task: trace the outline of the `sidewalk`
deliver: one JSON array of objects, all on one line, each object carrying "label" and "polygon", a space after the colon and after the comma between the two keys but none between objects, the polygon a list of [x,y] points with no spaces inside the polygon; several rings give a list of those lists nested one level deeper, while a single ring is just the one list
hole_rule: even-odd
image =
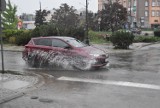
[{"label": "sidewalk", "polygon": [[[30,88],[36,87],[36,84],[39,83],[40,76],[37,75],[32,73],[23,75],[7,74],[9,73],[1,74],[0,72],[0,104],[7,101],[17,98],[21,96],[25,95],[25,90],[26,90]],[[114,50],[112,44],[95,45],[95,46],[100,47],[105,49],[110,53],[114,53],[127,51],[131,51],[139,49],[145,46],[155,44],[153,43],[132,43],[134,44],[130,45],[130,50]],[[22,46],[4,45],[3,49],[5,50],[3,51],[23,51],[24,49],[24,47]]]},{"label": "sidewalk", "polygon": [[23,51],[24,50],[24,46],[18,46],[5,44],[3,46],[3,50],[6,51]]},{"label": "sidewalk", "polygon": [[18,75],[11,73],[13,74],[9,73],[5,73],[5,74],[0,73],[0,104],[11,100],[19,97],[25,95],[25,91],[28,89],[31,89],[33,86],[36,87],[36,83],[38,87],[39,77],[35,74],[31,74],[25,75],[27,74],[23,75],[17,74]]},{"label": "sidewalk", "polygon": [[109,43],[105,44],[100,44],[102,45],[98,44],[94,44],[94,46],[105,49],[105,51],[106,49],[108,53],[119,53],[130,52],[134,50],[139,50],[143,47],[150,45],[157,44],[155,43],[134,43],[128,47],[130,48],[128,49],[114,49],[114,45],[113,47],[112,43]]}]

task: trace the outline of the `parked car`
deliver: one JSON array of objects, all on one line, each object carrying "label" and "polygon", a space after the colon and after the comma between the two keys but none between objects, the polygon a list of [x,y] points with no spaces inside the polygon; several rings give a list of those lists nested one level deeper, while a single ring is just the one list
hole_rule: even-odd
[{"label": "parked car", "polygon": [[137,28],[132,28],[131,31],[132,33],[137,34],[141,34],[141,29]]},{"label": "parked car", "polygon": [[81,70],[85,70],[88,66],[90,63],[90,68],[99,68],[105,66],[109,64],[108,57],[109,59],[109,56],[107,52],[96,47],[87,45],[80,41],[74,38],[70,37],[64,37],[51,36],[47,37],[41,37],[33,38],[29,41],[27,45],[25,45],[25,49],[23,52],[23,59],[31,66],[37,67],[48,64],[53,63],[58,63],[61,61],[66,61],[74,68],[80,69]]}]

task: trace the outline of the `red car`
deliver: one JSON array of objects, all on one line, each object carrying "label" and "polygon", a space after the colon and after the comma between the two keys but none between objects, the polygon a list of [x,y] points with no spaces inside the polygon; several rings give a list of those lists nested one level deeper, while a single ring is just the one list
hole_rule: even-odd
[{"label": "red car", "polygon": [[89,46],[78,40],[74,38],[70,37],[64,37],[50,36],[48,37],[42,37],[32,38],[26,46],[25,44],[25,49],[23,52],[23,59],[31,66],[38,67],[46,65],[56,65],[64,67],[64,65],[69,65],[74,68],[76,68],[82,70],[90,69],[95,68],[99,68],[105,66],[109,64],[108,57],[109,59],[109,56],[107,52],[93,46]]}]

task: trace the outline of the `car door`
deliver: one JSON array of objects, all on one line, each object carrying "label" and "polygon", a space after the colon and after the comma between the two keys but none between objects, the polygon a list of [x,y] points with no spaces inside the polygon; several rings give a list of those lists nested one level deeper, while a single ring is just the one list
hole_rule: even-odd
[{"label": "car door", "polygon": [[40,39],[35,39],[34,42],[35,44],[34,49],[38,51],[39,52],[44,52],[48,53],[51,49],[52,51],[52,40],[49,38],[38,38]]},{"label": "car door", "polygon": [[62,40],[60,39],[53,39],[52,42],[53,49],[58,53],[62,55],[67,56],[72,54],[72,47],[68,44]]},{"label": "car door", "polygon": [[30,46],[30,49],[28,53],[28,62],[30,66],[35,67],[40,67],[40,66],[48,63],[48,56],[51,49],[52,51],[52,41],[48,38],[37,38],[33,40],[34,44],[34,46],[33,44],[31,48]]}]

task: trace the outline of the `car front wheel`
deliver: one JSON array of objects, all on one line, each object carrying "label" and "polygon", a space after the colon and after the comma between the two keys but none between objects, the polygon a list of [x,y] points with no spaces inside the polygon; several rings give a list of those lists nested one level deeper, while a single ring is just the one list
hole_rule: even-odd
[{"label": "car front wheel", "polygon": [[83,70],[88,70],[89,68],[89,60],[88,62],[87,58],[83,57],[77,57],[77,58],[73,60],[72,65],[72,66],[74,69]]}]

